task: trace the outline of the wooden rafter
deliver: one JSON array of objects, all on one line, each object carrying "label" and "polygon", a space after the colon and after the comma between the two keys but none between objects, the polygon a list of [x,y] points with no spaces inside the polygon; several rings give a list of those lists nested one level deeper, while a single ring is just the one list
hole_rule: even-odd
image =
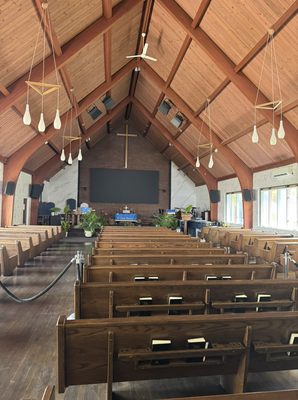
[{"label": "wooden rafter", "polygon": [[[217,66],[226,76],[242,93],[253,105],[255,102],[257,88],[249,78],[241,72],[235,72],[236,65],[233,62],[215,43],[200,27],[194,29],[192,26],[192,20],[188,15],[177,3],[170,0],[159,0],[159,2],[162,6],[180,25],[185,31],[204,51],[213,61]],[[298,151],[297,130],[285,117],[283,121],[285,129],[287,133],[285,140],[286,140],[294,155],[298,160]],[[263,109],[259,111],[270,123],[272,120],[272,113],[268,110]],[[260,91],[258,96],[260,103],[265,103],[271,101]],[[275,115],[274,124],[277,129],[279,125],[279,120]],[[296,0],[296,11],[298,6],[298,2]]]},{"label": "wooden rafter", "polygon": [[191,25],[194,29],[197,28],[200,24],[206,13],[211,2],[211,0],[202,0],[194,18]]},{"label": "wooden rafter", "polygon": [[[124,0],[116,5],[113,10],[113,16],[108,20],[102,16],[64,45],[62,47],[62,55],[56,58],[57,68],[60,69],[64,66],[86,46],[96,37],[106,32],[127,13],[138,4],[139,4],[141,0]],[[27,71],[26,74],[18,79],[8,87],[10,95],[0,100],[0,113],[3,112],[12,106],[19,98],[25,94],[26,90],[26,86],[25,81],[29,75]],[[51,55],[46,58],[45,65],[45,77],[54,71],[54,63]],[[32,81],[41,76],[42,68],[42,62],[34,67],[32,71]]]}]

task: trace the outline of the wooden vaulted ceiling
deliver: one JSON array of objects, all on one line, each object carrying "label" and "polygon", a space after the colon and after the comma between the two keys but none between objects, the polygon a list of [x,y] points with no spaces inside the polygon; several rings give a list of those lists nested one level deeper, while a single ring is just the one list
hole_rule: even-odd
[{"label": "wooden vaulted ceiling", "polygon": [[[53,32],[53,42],[62,85],[60,109],[64,123],[67,111],[73,108],[79,124],[73,121],[74,129],[81,129],[85,152],[105,135],[115,131],[128,119],[131,127],[150,142],[167,158],[173,161],[199,186],[207,180],[213,184],[218,180],[231,176],[246,176],[259,169],[298,161],[298,75],[297,71],[298,39],[297,0],[88,0],[48,0]],[[0,43],[1,47],[0,70],[0,161],[8,164],[18,161],[24,170],[46,180],[64,166],[59,157],[62,146],[62,130],[56,131],[52,126],[55,110],[55,97],[48,96],[45,103],[47,130],[42,135],[37,130],[40,105],[38,96],[33,94],[29,100],[33,123],[28,127],[23,125],[22,116],[26,100],[26,81],[32,57],[36,37],[40,24],[41,0],[0,0]],[[251,144],[251,134],[254,117],[253,107],[262,63],[268,28],[273,28],[284,103],[283,108],[285,120],[286,139],[270,147],[271,118],[268,112],[258,113],[260,141],[258,145]],[[195,167],[198,142],[207,143],[209,132],[205,109],[207,97],[211,100],[212,138],[219,151],[214,154],[214,168],[208,169],[208,152],[203,151],[200,169]],[[125,59],[126,55],[134,54],[142,49],[140,32],[146,32],[150,55],[158,59],[157,63]],[[261,87],[261,100],[271,99],[270,62],[265,67]],[[46,47],[46,66],[47,82],[55,77],[49,43]],[[41,71],[42,43],[37,48],[32,77],[38,79]],[[174,104],[168,116],[162,115],[157,108],[165,98]],[[185,121],[180,129],[175,129],[170,120],[178,111],[184,115]],[[98,120],[93,121],[86,110],[95,103],[102,112]],[[115,103],[113,110],[107,112],[102,102],[105,93],[111,95]],[[133,71],[136,66],[140,66],[141,72]],[[49,28],[44,26],[46,33],[49,39]],[[74,88],[74,100],[71,95],[70,88]]]}]

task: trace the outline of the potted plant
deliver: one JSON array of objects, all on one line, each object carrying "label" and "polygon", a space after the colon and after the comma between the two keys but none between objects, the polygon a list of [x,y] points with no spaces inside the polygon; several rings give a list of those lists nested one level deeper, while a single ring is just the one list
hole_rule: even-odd
[{"label": "potted plant", "polygon": [[100,218],[98,217],[96,213],[91,211],[92,212],[87,213],[82,215],[81,219],[81,223],[80,226],[84,229],[85,237],[92,237],[96,229],[100,228],[101,226]]},{"label": "potted plant", "polygon": [[178,227],[178,222],[177,218],[173,215],[163,214],[159,215],[154,215],[153,218],[153,222],[155,226],[164,227],[174,230]]},{"label": "potted plant", "polygon": [[65,237],[68,237],[68,232],[70,228],[70,222],[67,220],[62,220],[61,223],[62,230],[65,232]]},{"label": "potted plant", "polygon": [[58,215],[61,210],[61,208],[57,207],[53,207],[50,209],[51,213],[52,216],[57,215]]},{"label": "potted plant", "polygon": [[192,210],[192,205],[187,205],[189,206],[185,207],[184,212],[181,213],[181,218],[183,221],[187,221],[191,220],[192,216],[191,212]]}]

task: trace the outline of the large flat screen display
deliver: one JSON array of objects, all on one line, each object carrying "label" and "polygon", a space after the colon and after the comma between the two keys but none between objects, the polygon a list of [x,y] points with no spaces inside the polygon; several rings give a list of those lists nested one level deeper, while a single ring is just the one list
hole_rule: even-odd
[{"label": "large flat screen display", "polygon": [[159,204],[159,171],[153,171],[107,169],[92,168],[94,169],[90,169],[90,202],[113,203],[119,203],[126,204],[128,203]]}]

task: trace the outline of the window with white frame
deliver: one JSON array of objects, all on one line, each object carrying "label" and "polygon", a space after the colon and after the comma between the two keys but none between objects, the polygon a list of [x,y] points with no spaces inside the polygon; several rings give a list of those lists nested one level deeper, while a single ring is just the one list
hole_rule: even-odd
[{"label": "window with white frame", "polygon": [[227,223],[238,224],[243,225],[243,210],[242,197],[242,193],[240,192],[235,192],[233,193],[227,193],[226,196],[226,221]]},{"label": "window with white frame", "polygon": [[298,185],[285,186],[260,189],[260,211],[259,216],[260,226],[263,227],[290,230],[298,230]]}]

